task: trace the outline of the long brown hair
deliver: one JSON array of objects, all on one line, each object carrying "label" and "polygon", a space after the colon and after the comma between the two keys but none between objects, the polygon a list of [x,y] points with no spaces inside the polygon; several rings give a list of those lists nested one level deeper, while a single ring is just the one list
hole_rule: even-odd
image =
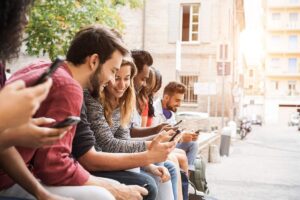
[{"label": "long brown hair", "polygon": [[[132,60],[131,60],[127,58],[122,61],[121,67],[130,65],[131,69],[130,80],[130,84],[123,95],[118,101],[118,105],[120,108],[121,117],[121,121],[120,123],[122,127],[126,127],[129,123],[131,119],[131,116],[136,104],[135,101],[135,91],[134,86],[133,79],[137,72],[136,66],[135,65]],[[112,98],[114,98],[109,92],[107,88],[103,88],[105,89],[100,93],[100,99],[99,97],[100,102],[103,106],[104,110],[104,115],[109,125],[112,126],[112,114],[115,108],[112,102]]]}]

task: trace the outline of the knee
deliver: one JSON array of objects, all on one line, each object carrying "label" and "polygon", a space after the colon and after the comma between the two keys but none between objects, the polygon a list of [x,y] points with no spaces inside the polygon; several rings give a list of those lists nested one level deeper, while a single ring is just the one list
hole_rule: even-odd
[{"label": "knee", "polygon": [[155,200],[158,194],[158,190],[157,185],[153,179],[153,182],[149,182],[147,186],[146,187],[147,191],[148,189],[148,194],[145,198],[144,196],[144,200]]},{"label": "knee", "polygon": [[179,166],[177,169],[177,167],[174,163],[170,161],[166,161],[164,164],[164,165],[168,170],[170,174],[172,179],[177,178],[177,171],[179,171]]}]

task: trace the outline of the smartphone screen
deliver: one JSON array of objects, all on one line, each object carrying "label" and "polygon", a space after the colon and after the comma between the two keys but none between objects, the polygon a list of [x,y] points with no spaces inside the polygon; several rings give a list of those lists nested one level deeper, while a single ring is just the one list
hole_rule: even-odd
[{"label": "smartphone screen", "polygon": [[58,57],[59,58],[56,58],[54,62],[51,65],[32,85],[33,86],[35,86],[44,82],[48,79],[47,78],[51,77],[51,76],[60,65],[63,61],[63,59]]},{"label": "smartphone screen", "polygon": [[55,124],[50,127],[53,128],[63,128],[71,125],[75,125],[80,122],[81,118],[80,120],[80,117],[74,116],[70,116],[66,118],[63,121],[55,123]]}]

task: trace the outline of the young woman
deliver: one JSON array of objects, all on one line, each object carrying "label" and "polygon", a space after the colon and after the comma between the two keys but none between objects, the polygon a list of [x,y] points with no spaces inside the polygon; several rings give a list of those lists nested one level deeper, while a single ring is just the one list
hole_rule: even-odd
[{"label": "young woman", "polygon": [[[130,153],[145,151],[149,146],[150,142],[146,141],[134,140],[130,138],[130,131],[127,124],[130,124],[132,112],[135,106],[135,93],[133,83],[133,78],[136,73],[136,69],[134,64],[132,61],[124,60],[121,65],[120,69],[116,75],[115,82],[110,82],[100,94],[100,99],[95,99],[87,92],[85,92],[85,101],[87,108],[88,120],[91,124],[91,128],[95,134],[96,142],[96,149],[107,152]],[[170,175],[167,169],[162,166],[157,166],[153,164],[142,168],[145,172],[153,175],[157,179],[159,179],[159,184],[158,199],[167,200],[173,200],[172,185],[170,181]]]},{"label": "young woman", "polygon": [[158,92],[161,87],[162,83],[162,77],[160,72],[156,69],[152,67],[150,67],[149,74],[149,78],[147,79],[147,83],[146,85],[139,94],[138,99],[142,102],[140,105],[142,110],[141,113],[142,123],[142,127],[150,127],[152,124],[152,120],[154,116],[154,106],[153,108],[154,95]]}]

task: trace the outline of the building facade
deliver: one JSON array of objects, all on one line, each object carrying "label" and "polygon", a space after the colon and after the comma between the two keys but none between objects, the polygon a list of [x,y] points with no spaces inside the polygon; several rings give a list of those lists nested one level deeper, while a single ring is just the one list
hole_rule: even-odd
[{"label": "building facade", "polygon": [[[119,10],[125,23],[124,39],[131,48],[141,48],[150,51],[154,58],[154,67],[160,70],[163,76],[163,86],[169,82],[175,80],[180,81],[186,85],[188,89],[184,100],[183,109],[204,112],[209,112],[211,116],[221,116],[222,112],[222,102],[224,102],[224,112],[225,116],[233,118],[237,113],[236,112],[238,105],[234,103],[234,99],[232,94],[234,83],[239,84],[240,76],[238,69],[239,67],[238,57],[239,35],[245,26],[243,0],[166,0],[162,1],[156,0],[145,0],[143,8],[130,12],[126,9]],[[223,80],[221,74],[222,70],[222,66],[226,66],[226,75]],[[200,83],[201,88],[195,88],[194,83]],[[224,88],[224,98],[222,91]]]},{"label": "building facade", "polygon": [[296,113],[298,108],[300,108],[300,0],[264,0],[265,20],[265,31],[266,47],[265,70],[266,81],[265,82],[265,119],[266,123],[282,123],[287,124],[291,114]]}]

